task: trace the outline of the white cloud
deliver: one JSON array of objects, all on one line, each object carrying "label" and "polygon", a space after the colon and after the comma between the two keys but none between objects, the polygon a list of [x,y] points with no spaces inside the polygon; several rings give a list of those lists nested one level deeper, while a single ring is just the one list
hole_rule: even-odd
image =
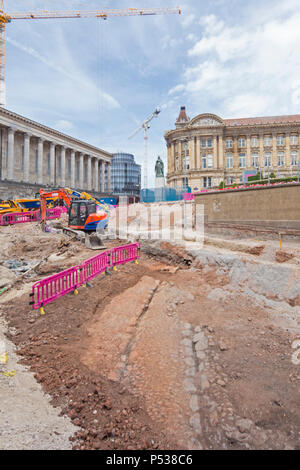
[{"label": "white cloud", "polygon": [[71,130],[73,127],[73,125],[70,121],[66,120],[62,120],[64,119],[56,121],[56,122],[54,126],[57,130],[66,131],[66,132]]},{"label": "white cloud", "polygon": [[[225,117],[234,113],[238,116],[254,115],[287,112],[299,112],[298,106],[300,101],[300,85],[298,77],[300,76],[299,48],[300,38],[300,3],[295,12],[295,3],[291,2],[293,8],[285,12],[285,17],[270,17],[261,22],[258,15],[255,22],[249,21],[249,17],[237,24],[225,23],[212,14],[203,17],[200,21],[203,28],[201,36],[193,46],[188,49],[188,64],[183,70],[180,83],[170,89],[169,94],[187,94],[195,105],[198,103],[217,102],[217,108]],[[217,111],[209,108],[207,111]]]},{"label": "white cloud", "polygon": [[182,26],[186,28],[188,27],[194,22],[195,18],[195,14],[192,13],[188,14],[184,14],[184,11],[182,14]]}]

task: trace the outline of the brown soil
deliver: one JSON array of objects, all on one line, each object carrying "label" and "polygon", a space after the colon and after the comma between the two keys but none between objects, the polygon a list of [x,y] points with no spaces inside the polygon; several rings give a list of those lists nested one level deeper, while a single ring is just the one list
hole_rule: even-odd
[{"label": "brown soil", "polygon": [[[122,266],[111,275],[102,275],[92,281],[92,288],[80,288],[78,296],[68,295],[46,306],[44,315],[30,309],[28,294],[20,296],[1,306],[12,332],[10,339],[15,342],[22,362],[30,367],[45,391],[51,395],[53,405],[61,408],[80,429],[71,439],[76,449],[299,449],[300,422],[299,367],[291,362],[292,344],[296,336],[285,326],[283,318],[277,322],[274,309],[261,307],[243,293],[243,289],[232,284],[228,276],[217,274],[216,269],[193,265],[193,261],[183,250],[164,243],[166,255],[163,260],[144,252],[138,266],[132,263]],[[65,249],[66,261],[91,257],[92,253],[76,242],[69,244],[55,236],[36,248],[45,254],[57,253]],[[57,264],[50,262],[49,273]],[[31,256],[37,258],[36,252],[30,251]],[[15,246],[19,247],[16,233]]]},{"label": "brown soil", "polygon": [[290,253],[288,253],[284,251],[277,251],[275,257],[276,261],[280,263],[282,263],[288,261],[294,257],[294,255]]}]

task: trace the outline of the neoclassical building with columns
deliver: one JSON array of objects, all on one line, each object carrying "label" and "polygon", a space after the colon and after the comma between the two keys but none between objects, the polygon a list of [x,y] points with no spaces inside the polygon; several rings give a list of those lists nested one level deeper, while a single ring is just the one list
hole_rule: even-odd
[{"label": "neoclassical building with columns", "polygon": [[7,180],[11,181],[37,184],[41,186],[62,187],[68,186],[74,189],[104,193],[110,193],[110,171],[112,154],[89,144],[33,121],[3,108],[0,108],[0,180]]},{"label": "neoclassical building with columns", "polygon": [[[254,174],[260,170],[267,178],[272,172],[277,176],[288,176],[295,175],[300,171],[299,148],[300,124],[300,114],[294,115],[280,116],[225,119],[213,114],[200,114],[191,119],[187,116],[185,107],[181,107],[174,129],[168,131],[164,134],[168,150],[168,165],[167,184],[172,187],[182,187],[186,181],[193,191],[210,187],[214,187],[224,180],[227,184],[243,182],[247,174]],[[183,164],[186,155],[186,165]]]}]

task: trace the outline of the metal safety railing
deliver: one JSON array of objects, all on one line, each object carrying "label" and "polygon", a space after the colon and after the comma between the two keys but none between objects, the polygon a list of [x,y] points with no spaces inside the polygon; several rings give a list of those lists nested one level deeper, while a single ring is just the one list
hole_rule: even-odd
[{"label": "metal safety railing", "polygon": [[76,294],[79,287],[103,272],[108,272],[109,269],[117,265],[135,261],[140,257],[140,242],[122,246],[109,249],[85,261],[80,265],[75,266],[36,282],[32,287],[32,291],[30,295],[32,298],[31,304],[34,310],[40,308],[42,315],[44,312],[43,307],[53,301],[71,292]]},{"label": "metal safety railing", "polygon": [[[0,215],[0,226],[12,225],[21,223],[34,222],[40,221],[41,217],[40,211],[39,209],[35,211],[17,212]],[[49,220],[53,219],[60,218],[61,214],[67,211],[67,208],[63,207],[57,207],[55,208],[47,209],[46,219]]]}]

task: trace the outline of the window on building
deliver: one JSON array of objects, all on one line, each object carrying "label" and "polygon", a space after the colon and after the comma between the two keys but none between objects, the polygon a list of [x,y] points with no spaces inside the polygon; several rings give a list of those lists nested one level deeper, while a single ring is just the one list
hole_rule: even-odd
[{"label": "window on building", "polygon": [[203,155],[202,158],[202,168],[205,168],[203,169],[207,168],[207,160],[206,155]]},{"label": "window on building", "polygon": [[203,188],[206,188],[207,186],[207,177],[203,177]]},{"label": "window on building", "polygon": [[245,168],[246,166],[246,157],[245,153],[240,153],[239,156],[239,168]]},{"label": "window on building", "polygon": [[208,138],[207,141],[207,147],[212,148],[212,138]]},{"label": "window on building", "polygon": [[233,141],[230,137],[229,139],[226,139],[225,144],[226,148],[232,148],[233,146]]},{"label": "window on building", "polygon": [[238,147],[241,148],[245,148],[246,146],[246,139],[244,138],[239,138],[238,141]]},{"label": "window on building", "polygon": [[67,164],[68,178],[72,177],[71,176],[71,159],[69,158],[67,162]]},{"label": "window on building", "polygon": [[36,148],[35,155],[35,173],[38,173],[38,151]]},{"label": "window on building", "polygon": [[284,144],[284,136],[279,135],[278,137],[277,135],[277,146],[285,145]]},{"label": "window on building", "polygon": [[80,168],[79,161],[76,161],[76,178],[78,182],[80,178],[79,179],[80,172]]},{"label": "window on building", "polygon": [[231,153],[227,153],[226,156],[226,167],[229,168],[233,168],[233,155]]},{"label": "window on building", "polygon": [[252,153],[252,166],[256,168],[259,166],[259,157],[258,153]]},{"label": "window on building", "polygon": [[48,152],[47,159],[47,169],[49,176],[50,174],[50,152]]},{"label": "window on building", "polygon": [[212,186],[212,179],[213,178],[209,177],[207,179],[207,186],[210,187]]},{"label": "window on building", "polygon": [[201,147],[204,148],[206,147],[206,139],[203,139],[202,137],[201,142]]},{"label": "window on building", "polygon": [[265,136],[264,139],[264,146],[271,146],[272,144],[272,138],[269,136]]},{"label": "window on building", "polygon": [[251,136],[251,147],[258,147],[258,145],[259,145],[257,136],[253,136],[252,138]]},{"label": "window on building", "polygon": [[277,157],[278,155],[278,166],[284,166],[284,152],[278,152]]},{"label": "window on building", "polygon": [[297,145],[298,143],[298,135],[291,135],[290,138],[290,144],[293,145]]},{"label": "window on building", "polygon": [[292,151],[291,154],[291,164],[292,166],[296,166],[298,161],[298,152],[296,151]]},{"label": "window on building", "polygon": [[271,165],[271,152],[266,152],[264,155],[265,165],[266,167],[270,167]]},{"label": "window on building", "polygon": [[180,158],[176,157],[175,164],[175,170],[178,171],[179,169],[179,159]]},{"label": "window on building", "polygon": [[210,154],[208,154],[207,157],[207,166],[208,168],[212,168],[213,166],[213,156]]}]

